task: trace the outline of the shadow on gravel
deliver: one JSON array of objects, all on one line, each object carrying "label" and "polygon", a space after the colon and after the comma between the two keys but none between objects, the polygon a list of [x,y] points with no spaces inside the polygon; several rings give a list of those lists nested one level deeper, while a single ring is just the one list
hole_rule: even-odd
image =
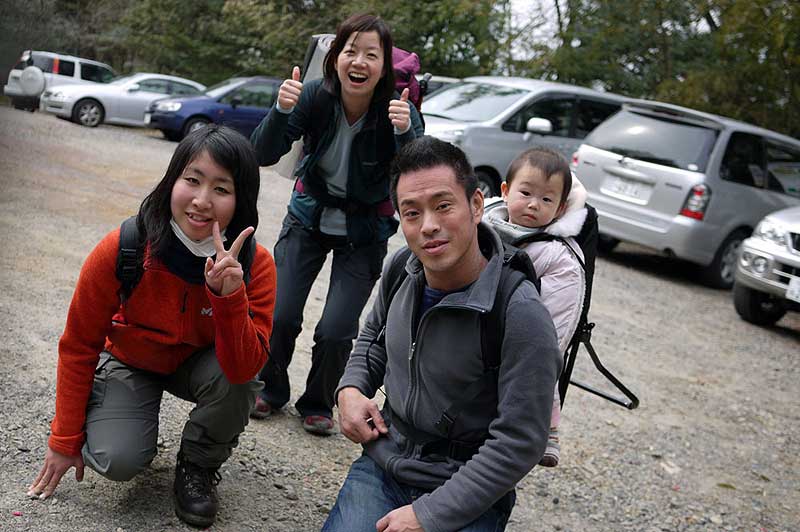
[{"label": "shadow on gravel", "polygon": [[698,266],[680,259],[669,257],[637,247],[622,244],[610,253],[599,253],[600,258],[618,265],[630,267],[647,274],[688,286],[708,288],[701,281]]}]

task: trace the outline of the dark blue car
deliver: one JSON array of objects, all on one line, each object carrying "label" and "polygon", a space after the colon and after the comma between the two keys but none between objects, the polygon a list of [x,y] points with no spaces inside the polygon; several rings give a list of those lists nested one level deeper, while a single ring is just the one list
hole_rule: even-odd
[{"label": "dark blue car", "polygon": [[282,80],[264,77],[237,77],[229,79],[211,87],[204,94],[199,96],[162,99],[152,103],[145,115],[145,123],[148,127],[160,130],[168,140],[179,141],[189,132],[211,122],[230,126],[248,137],[268,112],[274,103]]}]

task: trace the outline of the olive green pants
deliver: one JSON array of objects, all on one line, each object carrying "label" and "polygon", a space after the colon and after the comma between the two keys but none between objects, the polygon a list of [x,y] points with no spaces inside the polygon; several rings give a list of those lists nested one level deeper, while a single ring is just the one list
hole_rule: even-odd
[{"label": "olive green pants", "polygon": [[126,365],[107,352],[102,352],[95,374],[93,388],[87,407],[86,438],[82,453],[85,464],[108,479],[122,481],[129,480],[148,466],[157,453],[158,425],[161,400],[164,390],[182,399],[196,403],[183,429],[181,450],[187,460],[202,467],[216,468],[228,459],[238,442],[238,436],[247,425],[249,412],[263,383],[255,379],[243,384],[231,384],[225,376],[218,362],[213,347],[196,353],[184,362],[172,375],[162,375],[145,371]]}]

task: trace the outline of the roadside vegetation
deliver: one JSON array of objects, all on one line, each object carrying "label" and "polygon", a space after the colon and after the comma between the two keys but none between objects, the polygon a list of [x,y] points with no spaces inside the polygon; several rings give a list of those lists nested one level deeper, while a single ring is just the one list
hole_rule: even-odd
[{"label": "roadside vegetation", "polygon": [[458,77],[483,74],[504,74],[549,79],[675,103],[736,118],[800,138],[800,3],[795,0],[521,0],[446,0],[385,2],[376,0],[200,0],[192,3],[179,0],[41,0],[29,2],[4,2],[0,58],[3,68],[9,68],[24,48],[60,51],[107,62],[120,72],[151,71],[189,77],[209,85],[234,75],[282,75],[303,58],[310,35],[332,31],[345,14],[360,11],[378,12],[391,23],[398,46],[418,52],[425,72]]}]

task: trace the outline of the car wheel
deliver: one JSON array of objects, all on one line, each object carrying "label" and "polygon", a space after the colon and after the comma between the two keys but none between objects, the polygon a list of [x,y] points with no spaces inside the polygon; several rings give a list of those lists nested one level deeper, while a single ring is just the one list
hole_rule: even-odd
[{"label": "car wheel", "polygon": [[205,127],[210,121],[204,118],[197,117],[189,120],[185,125],[183,131],[183,136],[187,135],[192,132],[199,129]]},{"label": "car wheel", "polygon": [[476,175],[478,182],[478,186],[483,193],[484,197],[488,198],[498,195],[496,181],[492,175],[483,170],[477,170]]},{"label": "car wheel", "polygon": [[174,131],[170,130],[161,130],[162,133],[164,137],[168,140],[177,142],[181,140],[182,136],[181,132]]},{"label": "car wheel", "polygon": [[81,125],[88,127],[95,127],[102,123],[104,118],[104,110],[101,104],[97,101],[90,98],[80,100],[76,103],[73,112],[73,121]]},{"label": "car wheel", "polygon": [[718,249],[710,265],[704,268],[702,273],[705,281],[708,285],[716,288],[729,289],[732,287],[740,248],[743,241],[749,236],[749,232],[739,229],[730,234],[722,243]]},{"label": "car wheel", "polygon": [[616,246],[620,243],[620,240],[606,235],[600,234],[598,238],[597,246],[598,252],[603,254],[607,254],[611,253]]},{"label": "car wheel", "polygon": [[734,293],[734,305],[737,312],[745,321],[758,325],[772,325],[784,316],[787,311],[786,305],[783,299],[761,292],[739,284],[735,284],[733,289]]}]

